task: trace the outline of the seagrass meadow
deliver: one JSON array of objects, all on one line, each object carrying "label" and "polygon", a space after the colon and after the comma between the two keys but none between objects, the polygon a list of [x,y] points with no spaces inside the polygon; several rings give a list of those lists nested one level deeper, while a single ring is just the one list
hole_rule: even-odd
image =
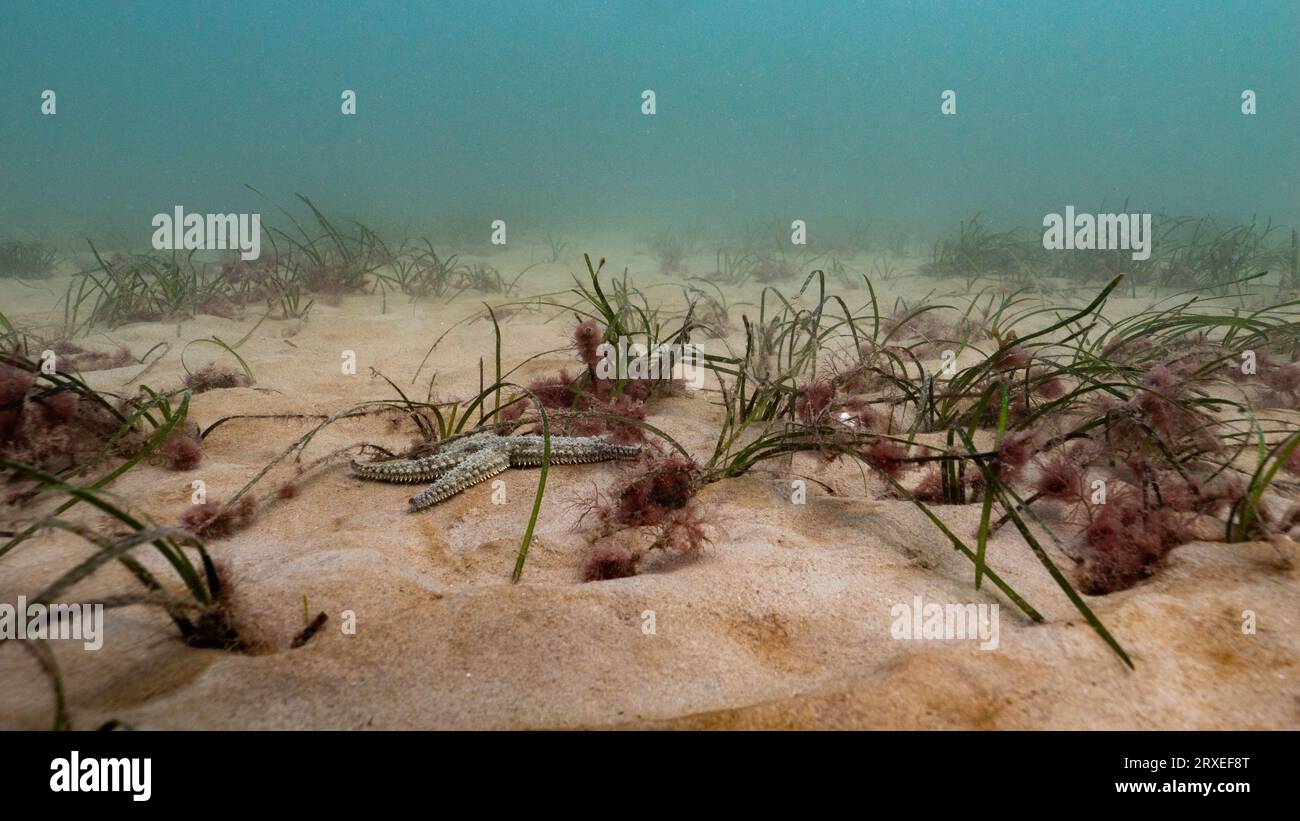
[{"label": "seagrass meadow", "polygon": [[[1267,729],[1300,728],[1300,257],[1296,102],[1277,83],[1298,73],[1293,4],[1139,11],[1124,31],[1081,11],[828,4],[815,19],[722,2],[696,11],[614,4],[567,10],[523,3],[499,19],[478,3],[425,11],[359,3],[293,26],[269,10],[210,18],[183,4],[161,69],[143,58],[145,35],[102,10],[73,15],[55,60],[30,43],[2,56],[0,107],[27,112],[0,139],[16,163],[0,221],[0,729],[568,729],[572,728]],[[38,31],[50,11],[16,11],[18,26]],[[1134,52],[1132,27],[1163,33]],[[137,90],[151,77],[163,85],[151,104]]]}]

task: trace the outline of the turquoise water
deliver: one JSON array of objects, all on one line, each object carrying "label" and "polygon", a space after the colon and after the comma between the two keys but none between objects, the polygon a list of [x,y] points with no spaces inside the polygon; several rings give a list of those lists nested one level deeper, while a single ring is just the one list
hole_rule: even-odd
[{"label": "turquoise water", "polygon": [[[245,183],[283,205],[302,191],[329,210],[408,234],[501,218],[523,233],[617,232],[634,235],[691,221],[713,231],[772,216],[800,217],[819,227],[895,220],[936,236],[978,210],[997,220],[1034,224],[1065,206],[1149,211],[1300,222],[1300,2],[873,2],[796,4],[721,2],[538,3],[349,3],[6,2],[0,66],[0,236],[105,237],[146,246],[152,216],[178,205],[207,212],[272,211]],[[956,91],[957,115],[940,114],[940,94]],[[343,90],[358,94],[355,117],[340,113]],[[57,114],[41,116],[41,93],[55,90]],[[1256,91],[1258,114],[1240,113],[1244,89]],[[656,114],[640,111],[646,88],[656,91]]]}]

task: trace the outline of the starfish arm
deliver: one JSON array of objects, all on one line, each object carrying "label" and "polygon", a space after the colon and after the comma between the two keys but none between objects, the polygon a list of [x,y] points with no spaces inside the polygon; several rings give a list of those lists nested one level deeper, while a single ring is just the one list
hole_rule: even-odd
[{"label": "starfish arm", "polygon": [[384,462],[362,463],[352,460],[351,465],[352,472],[361,478],[400,483],[409,483],[436,479],[465,460],[469,456],[462,453],[436,454],[416,460],[396,460]]},{"label": "starfish arm", "polygon": [[[550,464],[573,464],[638,458],[641,447],[613,444],[597,437],[551,437]],[[511,465],[517,467],[535,467],[541,465],[544,445],[541,435],[510,437],[508,447]]]},{"label": "starfish arm", "polygon": [[361,478],[400,483],[410,483],[435,480],[464,461],[473,453],[487,447],[499,444],[499,437],[491,434],[478,434],[460,440],[420,459],[364,463],[353,460],[350,465],[353,473]]},{"label": "starfish arm", "polygon": [[474,485],[478,484],[503,472],[510,466],[510,459],[504,446],[477,450],[444,474],[439,479],[409,500],[411,511],[418,511],[443,501]]}]

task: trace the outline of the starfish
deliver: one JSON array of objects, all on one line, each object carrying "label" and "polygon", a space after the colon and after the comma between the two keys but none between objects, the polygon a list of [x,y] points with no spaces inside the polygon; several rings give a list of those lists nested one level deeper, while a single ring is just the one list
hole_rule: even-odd
[{"label": "starfish", "polygon": [[[365,463],[351,461],[353,473],[361,478],[400,483],[433,482],[409,500],[411,512],[418,511],[443,501],[512,467],[536,467],[542,464],[544,441],[541,435],[498,436],[492,433],[480,433],[459,440],[419,459]],[[637,458],[641,447],[615,444],[597,437],[573,437],[551,436],[549,465],[573,464]]]}]

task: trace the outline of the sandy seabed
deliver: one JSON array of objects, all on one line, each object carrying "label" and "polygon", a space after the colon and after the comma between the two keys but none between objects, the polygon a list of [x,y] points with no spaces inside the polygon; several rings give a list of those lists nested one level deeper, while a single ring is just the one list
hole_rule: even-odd
[{"label": "sandy seabed", "polygon": [[[232,619],[254,652],[189,649],[157,607],[133,606],[109,610],[103,650],[88,653],[72,642],[56,647],[74,727],[93,728],[113,719],[137,728],[1300,728],[1300,583],[1267,543],[1193,543],[1173,550],[1157,575],[1131,589],[1087,601],[1134,659],[1132,671],[1095,635],[1012,528],[1001,529],[988,545],[988,562],[1046,618],[1034,625],[990,587],[975,591],[972,567],[910,502],[866,499],[857,469],[801,456],[795,466],[836,492],[810,482],[806,505],[790,504],[790,477],[774,468],[705,486],[697,500],[713,527],[713,544],[698,558],[653,564],[635,578],[583,583],[586,544],[577,523],[594,487],[609,489],[630,469],[620,462],[553,468],[522,582],[509,581],[536,487],[537,472],[508,471],[505,504],[493,505],[485,484],[417,515],[405,511],[410,487],[360,482],[340,463],[303,483],[296,496],[268,507],[251,527],[209,545],[227,586]],[[361,295],[315,305],[306,321],[265,321],[240,349],[256,377],[255,385],[194,395],[189,414],[204,427],[230,414],[333,413],[362,401],[395,396],[373,367],[421,399],[434,370],[438,397],[471,397],[479,388],[479,358],[492,359],[491,324],[463,324],[440,343],[415,386],[410,382],[434,338],[483,304],[468,292],[450,303]],[[111,491],[159,522],[175,522],[190,502],[192,480],[203,480],[212,499],[227,498],[307,429],[305,421],[247,420],[222,425],[207,438],[202,465],[184,474],[147,464],[118,479]],[[185,342],[214,335],[233,342],[254,326],[257,310],[238,320],[204,316],[177,324],[139,323],[89,337],[89,344],[128,345],[137,355],[165,340],[172,349],[139,380],[159,389],[180,385]],[[925,602],[1000,603],[999,647],[982,651],[975,641],[906,641],[891,637],[892,607]],[[49,681],[30,656],[16,647],[0,647],[0,728],[47,728],[53,710]],[[87,554],[84,542],[45,532],[0,560],[0,601],[35,592]],[[647,419],[703,458],[712,450],[720,417],[715,394],[705,390],[653,401]],[[514,311],[502,324],[506,367],[569,343],[572,319],[551,309]],[[375,417],[333,424],[308,449],[307,459],[362,440],[404,448],[414,430]],[[52,322],[66,277],[19,287],[5,284],[5,314],[31,325]],[[134,589],[131,575],[111,565],[74,589],[87,600]],[[565,287],[579,262],[538,268],[525,279],[524,295]],[[560,350],[526,364],[515,376],[522,383],[573,366],[573,353]],[[87,375],[94,387],[130,392],[140,365]],[[304,647],[289,649],[304,623],[304,596],[310,611],[329,614],[325,626]],[[910,278],[880,285],[884,305],[901,293],[917,298],[935,285]],[[950,527],[974,535],[978,504],[943,510]],[[186,351],[190,367],[221,355],[208,345]],[[628,254],[610,264],[653,271],[649,257]],[[356,351],[357,375],[341,374],[342,351]],[[341,631],[344,610],[355,613],[355,634]],[[1257,630],[1243,633],[1243,611],[1256,613]],[[741,338],[740,307],[732,312],[733,345]],[[142,549],[137,556],[152,568],[159,558]],[[734,300],[757,298],[750,287]]]}]

